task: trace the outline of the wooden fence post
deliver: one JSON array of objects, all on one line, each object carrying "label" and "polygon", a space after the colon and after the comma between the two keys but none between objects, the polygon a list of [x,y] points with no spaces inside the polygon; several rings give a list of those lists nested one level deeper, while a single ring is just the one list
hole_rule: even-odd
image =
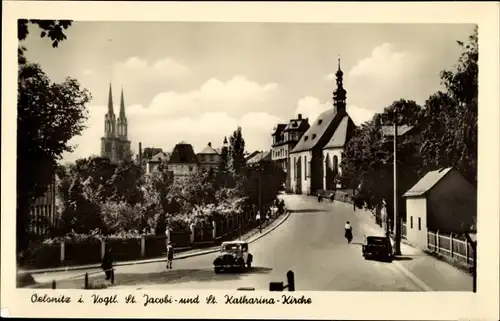
[{"label": "wooden fence post", "polygon": [[60,244],[60,261],[62,264],[65,260],[65,243],[63,239]]},{"label": "wooden fence post", "polygon": [[200,232],[201,242],[204,242],[204,224],[202,224],[202,226],[200,228]]},{"label": "wooden fence post", "polygon": [[215,221],[212,221],[212,238],[215,240],[217,237],[217,225]]},{"label": "wooden fence post", "polygon": [[450,236],[450,254],[453,259],[454,254],[453,251],[453,233],[451,233]]},{"label": "wooden fence post", "polygon": [[192,224],[190,226],[190,232],[191,230],[190,237],[190,243],[193,244],[195,240],[195,226],[196,225]]},{"label": "wooden fence post", "polygon": [[105,254],[106,248],[106,243],[104,239],[102,238],[100,239],[101,243],[101,259],[103,259]]},{"label": "wooden fence post", "polygon": [[141,257],[144,257],[146,253],[145,254],[146,246],[146,235],[144,234],[142,234],[140,239],[141,251]]},{"label": "wooden fence post", "polygon": [[440,244],[439,230],[437,230],[435,235],[436,237],[436,246],[435,251],[436,249],[437,253],[440,253],[440,246],[439,242]]},{"label": "wooden fence post", "polygon": [[469,263],[469,244],[468,239],[465,243],[465,254],[467,266]]}]

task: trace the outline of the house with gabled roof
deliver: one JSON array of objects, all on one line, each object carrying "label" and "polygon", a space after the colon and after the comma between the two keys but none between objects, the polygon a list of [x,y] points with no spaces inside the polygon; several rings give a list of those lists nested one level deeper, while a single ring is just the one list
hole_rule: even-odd
[{"label": "house with gabled roof", "polygon": [[336,179],[341,173],[340,165],[343,148],[354,134],[355,124],[346,112],[346,92],[343,86],[343,73],[340,67],[340,59],[337,73],[336,74],[337,89],[333,92],[333,108],[321,113],[315,121],[310,124],[310,128],[305,132],[297,144],[290,153],[290,179],[292,192],[300,194],[315,194],[318,190],[333,189],[337,188]]},{"label": "house with gabled roof", "polygon": [[273,141],[271,153],[271,159],[279,164],[285,173],[287,178],[285,184],[286,190],[289,191],[291,190],[289,175],[290,169],[290,153],[310,126],[307,118],[302,118],[302,114],[298,114],[298,118],[291,119],[288,123],[275,125],[272,135]]},{"label": "house with gabled roof", "polygon": [[170,158],[168,162],[168,170],[173,172],[174,178],[177,178],[189,175],[191,173],[199,169],[200,164],[198,159],[191,144],[188,144],[183,142],[183,143],[176,144],[171,154]]},{"label": "house with gabled roof", "polygon": [[170,153],[168,153],[161,151],[149,159],[146,164],[146,173],[150,174],[154,172],[158,167],[161,164],[167,165],[168,162],[170,158]]},{"label": "house with gabled roof", "polygon": [[406,200],[406,238],[409,243],[415,246],[423,249],[427,249],[428,236],[428,231],[434,232],[438,231],[445,234],[454,233],[467,233],[471,231],[471,227],[474,227],[477,216],[477,189],[470,183],[457,171],[452,168],[446,168],[438,170],[431,171],[422,177],[416,184],[402,195]]},{"label": "house with gabled roof", "polygon": [[220,154],[217,150],[213,148],[211,142],[209,142],[205,148],[200,152],[197,155],[200,166],[200,169],[203,170],[207,171],[211,169],[216,170],[221,162],[221,158]]}]

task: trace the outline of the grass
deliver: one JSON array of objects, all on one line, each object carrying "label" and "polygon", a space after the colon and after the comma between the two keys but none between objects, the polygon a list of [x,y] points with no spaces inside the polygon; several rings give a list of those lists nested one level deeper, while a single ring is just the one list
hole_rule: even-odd
[{"label": "grass", "polygon": [[470,275],[472,275],[472,269],[471,265],[467,264],[458,258],[446,256],[434,251],[426,250],[424,250],[425,253],[439,260],[447,263],[465,272]]}]

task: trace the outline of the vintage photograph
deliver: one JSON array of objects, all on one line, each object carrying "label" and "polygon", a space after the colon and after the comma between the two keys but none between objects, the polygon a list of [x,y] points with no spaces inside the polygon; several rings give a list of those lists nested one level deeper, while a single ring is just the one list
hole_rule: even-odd
[{"label": "vintage photograph", "polygon": [[478,87],[478,26],[473,24],[451,24],[184,22],[38,20],[28,17],[18,20],[16,243],[17,288],[90,290],[131,289],[262,291],[446,291],[475,292],[477,283]]}]

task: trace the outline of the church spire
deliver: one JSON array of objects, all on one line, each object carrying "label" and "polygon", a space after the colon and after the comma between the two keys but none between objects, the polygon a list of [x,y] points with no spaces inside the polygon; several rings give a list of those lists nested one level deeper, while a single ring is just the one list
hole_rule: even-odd
[{"label": "church spire", "polygon": [[119,119],[120,118],[126,119],[124,118],[126,118],[125,114],[125,110],[124,99],[123,87],[122,86],[121,92],[120,109]]},{"label": "church spire", "polygon": [[112,87],[110,82],[109,89],[108,106],[108,112],[109,116],[114,115],[113,101],[112,94]]},{"label": "church spire", "polygon": [[119,137],[127,139],[128,131],[127,119],[125,114],[125,110],[124,97],[123,87],[122,86],[120,102],[120,107],[119,116],[117,120],[118,134]]},{"label": "church spire", "polygon": [[343,87],[343,72],[341,69],[340,60],[340,56],[339,54],[338,63],[338,69],[336,73],[336,78],[337,88],[333,93],[333,102],[337,113],[341,112],[345,112],[346,108],[346,91]]}]

